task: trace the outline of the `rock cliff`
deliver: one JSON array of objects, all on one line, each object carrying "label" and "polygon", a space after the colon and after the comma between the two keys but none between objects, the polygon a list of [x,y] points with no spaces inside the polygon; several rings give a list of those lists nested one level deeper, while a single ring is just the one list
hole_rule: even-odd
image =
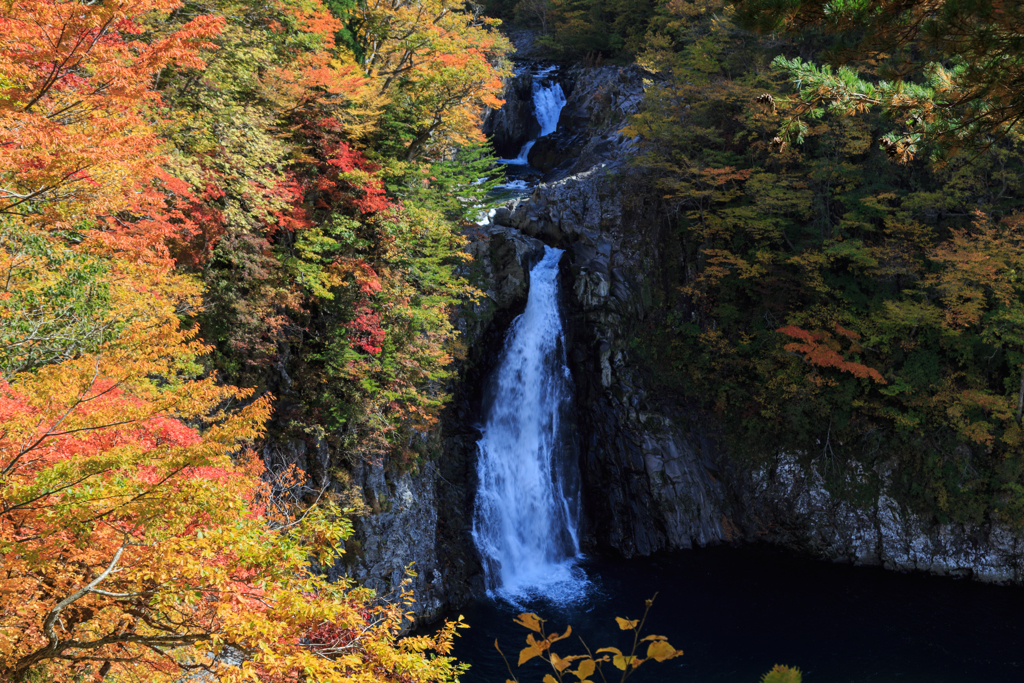
[{"label": "rock cliff", "polygon": [[880,566],[899,571],[918,571],[995,583],[1024,584],[1024,535],[999,524],[942,524],[922,518],[899,503],[884,485],[878,497],[866,504],[854,505],[831,494],[822,476],[813,466],[803,466],[792,456],[782,455],[772,467],[750,472],[740,472],[730,487],[740,495],[741,523],[745,539],[767,541],[837,562]]},{"label": "rock cliff", "polygon": [[[653,285],[664,269],[658,235],[673,210],[650,191],[650,182],[628,165],[635,144],[617,133],[641,100],[643,72],[636,68],[574,68],[560,76],[568,98],[557,133],[537,141],[529,161],[546,172],[546,183],[495,211],[491,224],[471,230],[467,274],[487,296],[461,310],[458,322],[467,345],[440,429],[422,436],[422,461],[405,471],[365,463],[356,467],[351,483],[369,511],[358,519],[346,571],[385,591],[398,583],[408,562],[415,562],[417,613],[427,621],[482,592],[481,567],[470,537],[482,385],[496,362],[508,324],[524,307],[531,265],[543,255],[542,242],[566,250],[562,268],[570,365],[577,391],[577,431],[586,515],[585,542],[591,549],[631,556],[721,542],[765,541],[830,560],[960,576],[1001,583],[1024,583],[1024,532],[993,526],[942,525],[917,518],[883,490],[875,500],[858,506],[833,496],[813,468],[801,466],[797,458],[780,455],[774,466],[756,471],[743,470],[717,445],[715,423],[678,397],[659,395],[638,360],[637,348],[643,344]],[[509,81],[505,108],[488,118],[486,128],[501,155],[512,156],[535,134],[528,74]]]},{"label": "rock cliff", "polygon": [[662,266],[657,235],[670,210],[650,191],[648,182],[626,163],[635,149],[617,133],[641,98],[643,72],[634,68],[571,69],[564,77],[568,99],[557,133],[537,141],[529,161],[547,172],[547,183],[495,213],[494,222],[567,250],[565,281],[572,348],[570,359],[578,393],[578,429],[590,544],[628,556],[719,542],[762,541],[781,545],[830,560],[965,577],[997,583],[1024,582],[1024,532],[992,524],[975,526],[939,523],[921,519],[891,496],[884,485],[876,500],[858,506],[832,495],[814,468],[800,466],[798,459],[781,454],[774,466],[757,471],[742,470],[715,443],[716,426],[677,398],[652,393],[633,351],[643,341],[645,312],[650,309],[649,286]]},{"label": "rock cliff", "polygon": [[471,527],[480,404],[484,381],[497,361],[508,325],[524,308],[529,285],[529,268],[543,256],[543,243],[515,230],[492,225],[471,230],[468,251],[473,258],[465,273],[484,294],[479,301],[465,305],[457,317],[467,351],[457,362],[456,378],[449,387],[453,396],[436,430],[421,435],[418,451],[424,455],[411,468],[401,471],[383,462],[356,464],[351,482],[365,512],[355,518],[356,533],[348,548],[346,572],[382,593],[393,590],[401,581],[410,562],[415,573],[411,583],[416,600],[414,610],[420,620],[428,622],[465,603],[483,591],[482,570],[472,542]]}]

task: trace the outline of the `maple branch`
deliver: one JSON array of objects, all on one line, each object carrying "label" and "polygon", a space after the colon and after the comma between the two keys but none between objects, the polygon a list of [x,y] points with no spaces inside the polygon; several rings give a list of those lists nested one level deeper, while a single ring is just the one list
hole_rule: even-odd
[{"label": "maple branch", "polygon": [[[62,62],[54,64],[54,69],[44,82],[38,94],[26,104],[22,111],[27,112],[57,83],[64,68],[75,55],[85,38],[85,34],[81,34],[77,42]],[[105,35],[110,25],[115,20],[115,15],[111,15],[103,25],[97,30],[91,42],[79,58],[75,65],[76,67],[91,52],[101,37]],[[66,24],[62,32],[66,29]]]},{"label": "maple branch", "polygon": [[96,586],[116,571],[116,566],[127,545],[127,541],[119,547],[107,568],[88,584],[58,603],[49,613],[43,624],[43,630],[50,642],[50,647],[56,655],[56,649],[60,640],[54,630],[54,626],[62,611],[68,606],[89,593]]},{"label": "maple branch", "polygon": [[[118,382],[113,384],[105,390],[92,397],[85,398],[88,391],[92,388],[99,377],[99,371],[98,369],[89,381],[86,387],[79,393],[79,397],[70,405],[63,415],[40,436],[35,442],[28,446],[24,447],[0,473],[3,475],[9,474],[14,467],[25,455],[38,447],[48,438],[54,435],[53,430],[65,421],[77,407],[87,402],[100,397],[111,391],[118,386]],[[39,424],[43,423],[41,419]]]},{"label": "maple branch", "polygon": [[[59,487],[41,493],[35,497],[8,507],[4,507],[3,514],[9,514],[18,509],[27,507],[36,501],[72,487],[90,478],[110,471],[109,467],[105,469],[87,474],[76,480]],[[22,539],[18,542],[23,542],[32,539]]]},{"label": "maple branch", "polygon": [[[35,201],[41,196],[53,192],[61,187],[68,181],[75,182],[82,179],[76,179],[72,180],[72,177],[88,169],[92,165],[86,165],[68,172],[57,181],[27,194],[21,194],[9,189],[0,189],[0,192],[5,199],[14,199],[18,200],[4,206],[0,207],[0,213],[13,213],[11,209],[27,202]],[[48,201],[45,199],[37,201]]]},{"label": "maple branch", "polygon": [[150,594],[146,592],[120,593],[111,592],[93,588],[89,592],[99,595],[119,599],[126,599],[140,597],[148,595]]}]

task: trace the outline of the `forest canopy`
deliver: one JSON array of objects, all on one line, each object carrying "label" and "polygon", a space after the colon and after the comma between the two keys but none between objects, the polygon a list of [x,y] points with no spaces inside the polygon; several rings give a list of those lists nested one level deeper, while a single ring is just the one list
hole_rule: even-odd
[{"label": "forest canopy", "polygon": [[[411,594],[379,595],[346,579],[328,580],[351,531],[343,501],[325,488],[329,472],[306,472],[292,464],[269,470],[257,451],[267,433],[337,434],[349,450],[370,456],[434,421],[455,337],[449,310],[474,291],[456,271],[463,260],[461,222],[480,208],[485,190],[449,169],[457,154],[475,163],[489,157],[478,128],[483,111],[499,105],[508,43],[489,21],[448,0],[363,4],[314,0],[238,2],[19,0],[0,7],[0,488],[0,678],[7,680],[178,680],[195,674],[223,680],[450,681],[464,668],[448,656],[456,622],[430,636],[403,637]],[[429,190],[434,167],[448,169],[444,190]]]},{"label": "forest canopy", "polygon": [[[996,0],[735,0],[491,0],[484,8],[451,0],[211,0],[11,0],[0,6],[0,637],[0,680],[177,680],[192,676],[229,681],[454,681],[465,668],[449,656],[458,621],[425,636],[401,637],[409,621],[409,592],[381,595],[337,576],[351,528],[344,467],[387,459],[390,468],[414,468],[427,457],[416,437],[436,428],[460,345],[453,311],[481,295],[466,278],[465,229],[486,207],[499,174],[479,126],[486,110],[500,107],[512,49],[493,14],[535,31],[536,47],[552,58],[594,65],[636,62],[644,71],[645,99],[620,133],[638,141],[630,174],[643,181],[662,218],[644,237],[657,247],[649,310],[631,324],[633,347],[658,391],[700,411],[741,463],[768,468],[787,452],[818,472],[837,496],[866,502],[885,487],[923,518],[940,522],[1024,522],[1024,146],[1019,123],[1024,110],[1024,8]],[[322,462],[269,465],[263,448],[270,437],[333,453]]]},{"label": "forest canopy", "polygon": [[[870,108],[880,109],[893,123],[883,142],[892,158],[909,159],[923,142],[928,142],[934,159],[942,162],[963,151],[978,153],[1013,131],[1024,115],[1024,47],[1019,30],[1024,23],[1024,8],[1018,3],[995,0],[930,2],[918,0],[737,0],[737,23],[765,33],[785,32],[793,35],[812,30],[829,38],[829,48],[821,52],[822,67],[797,57],[778,57],[774,64],[788,75],[802,103],[793,115],[820,117],[826,110],[852,115]],[[795,120],[785,128],[787,137],[798,140],[806,126]]]}]

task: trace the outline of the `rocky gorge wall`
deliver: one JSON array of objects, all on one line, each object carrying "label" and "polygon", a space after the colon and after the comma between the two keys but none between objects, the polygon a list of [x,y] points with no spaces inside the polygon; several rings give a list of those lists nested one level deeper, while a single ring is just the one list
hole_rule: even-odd
[{"label": "rocky gorge wall", "polygon": [[[586,514],[583,541],[588,549],[630,556],[718,543],[767,542],[834,561],[966,577],[997,583],[1024,583],[1024,533],[994,525],[941,524],[920,518],[898,503],[883,486],[874,501],[856,506],[832,495],[816,471],[781,453],[773,465],[756,471],[742,469],[718,446],[715,423],[678,398],[655,392],[636,351],[643,343],[652,290],[663,267],[658,231],[672,219],[672,209],[650,191],[650,184],[629,162],[636,144],[617,133],[642,100],[644,73],[636,67],[577,68],[558,75],[568,99],[555,134],[536,141],[529,162],[545,173],[545,183],[498,209],[488,225],[470,229],[468,276],[486,296],[461,311],[458,322],[466,347],[440,428],[422,436],[424,458],[403,472],[382,463],[356,465],[349,486],[357,491],[366,512],[358,518],[344,571],[385,592],[399,583],[409,562],[415,562],[416,613],[424,621],[432,620],[483,592],[482,569],[470,536],[482,387],[497,360],[508,325],[525,305],[530,266],[541,258],[544,243],[566,250],[562,270],[570,367],[577,392],[576,432]],[[538,131],[531,128],[528,73],[510,81],[506,106],[484,124],[504,156],[511,156]]]},{"label": "rocky gorge wall", "polygon": [[355,519],[355,534],[347,549],[345,572],[382,593],[390,592],[403,580],[410,562],[416,575],[410,580],[416,601],[413,610],[421,621],[430,622],[484,592],[482,568],[471,537],[473,498],[476,487],[475,465],[483,386],[498,360],[507,328],[525,306],[529,283],[529,268],[544,255],[543,243],[515,230],[492,225],[472,229],[467,249],[473,258],[465,273],[485,295],[462,309],[457,320],[466,350],[457,363],[456,379],[449,388],[452,397],[441,416],[439,429],[420,435],[424,456],[410,468],[400,472],[386,463],[362,463],[356,467],[352,483],[369,509]]},{"label": "rocky gorge wall", "polygon": [[1024,583],[1024,532],[995,524],[944,524],[921,518],[900,503],[889,490],[886,475],[874,501],[855,505],[832,494],[813,466],[801,466],[795,457],[780,453],[773,465],[752,472],[737,466],[715,441],[716,426],[677,399],[652,393],[634,351],[643,342],[644,319],[650,303],[650,284],[662,266],[657,233],[672,211],[655,196],[640,172],[628,164],[634,145],[617,132],[640,103],[644,73],[635,67],[572,68],[564,77],[568,98],[557,133],[537,141],[530,153],[530,163],[548,173],[547,183],[496,213],[493,222],[567,250],[564,279],[572,347],[570,361],[578,392],[578,437],[588,519],[587,538],[591,546],[629,556],[721,542],[768,542],[834,561],[971,578],[994,583]]}]

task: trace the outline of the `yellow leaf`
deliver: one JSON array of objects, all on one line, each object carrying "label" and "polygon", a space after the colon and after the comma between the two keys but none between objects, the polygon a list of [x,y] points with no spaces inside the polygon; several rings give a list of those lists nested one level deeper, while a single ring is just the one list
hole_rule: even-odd
[{"label": "yellow leaf", "polygon": [[595,672],[596,665],[593,659],[587,658],[579,664],[575,674],[581,681],[590,677]]},{"label": "yellow leaf", "polygon": [[606,648],[601,648],[597,650],[598,653],[607,652],[613,653],[620,656],[623,654],[618,648],[610,647],[604,647]]},{"label": "yellow leaf", "polygon": [[518,624],[538,633],[541,633],[541,625],[544,620],[540,619],[536,614],[530,613],[521,613],[514,621]]},{"label": "yellow leaf", "polygon": [[582,655],[571,656],[563,658],[559,656],[555,653],[551,651],[551,665],[560,673],[566,670],[570,666],[572,662],[583,657]]},{"label": "yellow leaf", "polygon": [[542,652],[550,648],[550,641],[546,639],[538,641],[532,634],[528,634],[526,640],[527,644],[532,647],[536,647],[538,651]]},{"label": "yellow leaf", "polygon": [[542,651],[535,645],[523,649],[520,653],[518,664],[520,666],[531,659],[540,656]]},{"label": "yellow leaf", "polygon": [[555,634],[551,635],[548,639],[551,643],[567,638],[572,633],[571,625],[567,625],[567,629],[564,634],[559,635]]},{"label": "yellow leaf", "polygon": [[655,635],[651,634],[641,639],[642,642],[655,641],[663,641],[667,640],[667,636]]},{"label": "yellow leaf", "polygon": [[620,670],[625,671],[626,669],[636,658],[633,656],[616,655],[613,659],[613,665]]},{"label": "yellow leaf", "polygon": [[620,630],[634,630],[639,622],[638,620],[627,620],[620,617],[616,617],[615,619],[619,626]]},{"label": "yellow leaf", "polygon": [[682,655],[684,651],[677,650],[665,640],[659,640],[651,643],[648,648],[646,656],[660,662]]},{"label": "yellow leaf", "polygon": [[543,683],[558,683],[557,679],[550,674],[546,674],[543,679]]}]

